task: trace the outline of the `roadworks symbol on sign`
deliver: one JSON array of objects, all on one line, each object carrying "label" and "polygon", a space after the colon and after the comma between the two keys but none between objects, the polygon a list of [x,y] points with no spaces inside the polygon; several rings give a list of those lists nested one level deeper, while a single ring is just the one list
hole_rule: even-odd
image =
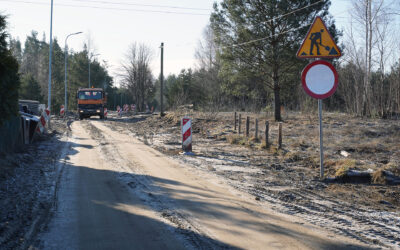
[{"label": "roadworks symbol on sign", "polygon": [[341,56],[341,52],[334,41],[322,19],[320,17],[316,17],[308,32],[306,37],[297,53],[297,58],[333,58]]}]

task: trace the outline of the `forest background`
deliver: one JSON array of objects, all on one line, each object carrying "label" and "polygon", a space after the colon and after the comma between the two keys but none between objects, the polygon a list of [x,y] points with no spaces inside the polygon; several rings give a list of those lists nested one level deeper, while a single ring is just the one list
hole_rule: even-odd
[{"label": "forest background", "polygon": [[[195,67],[182,69],[180,73],[166,76],[164,83],[164,106],[171,111],[182,105],[192,104],[196,110],[214,112],[236,110],[258,112],[262,111],[274,113],[276,121],[282,119],[281,110],[290,110],[308,112],[316,109],[316,101],[305,94],[300,83],[300,73],[309,61],[296,59],[295,55],[310,25],[316,16],[321,16],[327,25],[330,32],[342,51],[343,57],[338,60],[331,60],[338,70],[340,82],[336,93],[324,101],[324,109],[362,116],[386,118],[398,118],[400,114],[400,60],[392,60],[393,50],[397,49],[395,26],[391,24],[395,14],[391,7],[394,3],[388,0],[352,0],[351,26],[349,30],[341,31],[337,30],[334,19],[329,13],[330,0],[290,0],[280,1],[254,0],[248,1],[224,0],[214,6],[209,25],[204,29],[203,38],[199,41],[195,56],[197,63]],[[68,110],[76,109],[75,94],[80,87],[92,86],[104,88],[107,92],[109,109],[115,109],[117,105],[136,103],[139,111],[144,111],[146,105],[158,109],[160,105],[160,77],[153,75],[150,65],[156,49],[135,41],[127,49],[116,80],[109,75],[107,62],[97,60],[90,48],[90,40],[85,45],[82,51],[75,51],[61,48],[57,39],[53,39],[52,87],[52,110],[55,114],[64,102],[64,81],[65,51],[68,56]],[[38,32],[34,31],[23,42],[6,33],[5,17],[1,15],[2,24],[0,31],[4,42],[2,44],[4,51],[9,51],[19,65],[18,77],[13,80],[18,91],[19,99],[37,100],[47,104],[48,80],[49,45],[45,33],[39,38]],[[2,110],[13,109],[2,104]],[[89,63],[91,79],[90,84],[88,79]]]}]

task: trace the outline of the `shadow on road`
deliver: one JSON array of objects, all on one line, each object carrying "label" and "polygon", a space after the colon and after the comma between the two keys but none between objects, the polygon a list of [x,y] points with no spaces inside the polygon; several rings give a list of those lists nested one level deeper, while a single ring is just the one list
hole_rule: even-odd
[{"label": "shadow on road", "polygon": [[[184,184],[175,181],[130,173],[89,168],[82,166],[75,166],[67,164],[64,167],[64,175],[76,175],[76,183],[73,183],[74,197],[70,200],[59,201],[59,203],[71,202],[71,208],[76,209],[77,217],[76,225],[71,224],[65,232],[59,231],[59,235],[67,235],[76,229],[79,249],[185,249],[194,247],[198,249],[240,249],[226,242],[222,242],[199,233],[189,224],[183,223],[179,220],[185,220],[185,216],[179,216],[182,212],[201,214],[217,220],[229,220],[239,227],[264,233],[268,235],[279,235],[294,239],[306,245],[309,243],[310,248],[325,249],[357,249],[361,246],[327,242],[322,239],[288,228],[268,223],[267,221],[247,219],[243,220],[230,216],[230,211],[240,210],[244,208],[224,205],[217,205],[213,201],[221,198],[205,192],[199,202],[199,192],[183,191]],[[139,214],[143,210],[154,210],[173,223],[168,223]],[[241,233],[221,224],[219,228],[239,237]],[[284,246],[285,242],[272,242],[271,245],[265,245],[266,249]],[[169,194],[181,192],[185,198],[173,197]],[[186,211],[187,207],[196,207],[195,211]],[[72,147],[85,147],[77,144]],[[185,245],[182,236],[189,244]]]},{"label": "shadow on road", "polygon": [[[246,211],[255,218],[241,219],[230,216],[231,212],[246,209],[240,206],[222,205],[216,202],[221,196],[199,188],[168,179],[163,179],[145,175],[140,175],[119,171],[104,170],[72,165],[67,162],[62,165],[62,174],[58,191],[54,196],[59,198],[55,203],[55,215],[49,225],[49,230],[43,233],[41,239],[35,241],[35,234],[26,242],[32,242],[33,247],[48,249],[57,249],[61,248],[74,249],[186,249],[190,248],[201,249],[240,249],[229,242],[223,242],[199,232],[189,220],[185,222],[185,215],[193,213],[216,220],[226,220],[238,227],[261,232],[267,236],[276,235],[298,241],[311,248],[324,249],[366,249],[358,245],[351,245],[329,241],[286,227],[268,223],[268,219],[280,219],[272,215],[260,217],[250,211]],[[78,153],[77,148],[93,149],[91,145],[60,141],[60,143],[68,143],[69,152],[65,160]],[[239,237],[242,233],[221,223],[218,229],[223,230]],[[167,223],[161,219],[152,218],[144,215],[146,210],[160,214]],[[265,249],[284,247],[286,242],[271,242],[271,246],[266,244]],[[356,235],[346,235],[355,239],[360,240]],[[198,192],[188,191],[196,188]],[[170,195],[177,193],[182,194],[178,196]],[[196,209],[188,211],[188,207]]]}]

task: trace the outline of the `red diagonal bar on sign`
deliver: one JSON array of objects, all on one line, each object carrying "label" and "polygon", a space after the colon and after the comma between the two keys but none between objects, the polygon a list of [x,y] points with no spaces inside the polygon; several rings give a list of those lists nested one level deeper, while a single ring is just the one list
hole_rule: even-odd
[{"label": "red diagonal bar on sign", "polygon": [[186,131],[183,135],[183,141],[186,141],[187,138],[190,137],[191,133],[191,130],[190,129]]},{"label": "red diagonal bar on sign", "polygon": [[40,120],[43,126],[44,127],[46,123],[45,119],[42,115],[40,119]]}]

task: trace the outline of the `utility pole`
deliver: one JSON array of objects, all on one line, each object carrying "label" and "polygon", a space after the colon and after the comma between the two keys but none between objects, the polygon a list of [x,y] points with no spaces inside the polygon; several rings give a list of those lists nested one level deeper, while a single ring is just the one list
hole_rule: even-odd
[{"label": "utility pole", "polygon": [[67,41],[70,36],[80,34],[83,32],[77,32],[68,35],[65,40],[65,102],[64,106],[65,110],[65,115],[67,112],[67,104],[68,106],[67,97],[67,75],[68,57],[68,50]]},{"label": "utility pole", "polygon": [[[49,71],[48,88],[48,108],[51,112],[51,86],[52,68],[52,33],[52,29],[53,11],[53,0],[51,0],[51,13],[50,30],[50,42],[49,59]],[[49,120],[49,127],[50,125],[50,118]]]},{"label": "utility pole", "polygon": [[101,54],[95,54],[94,56],[92,52],[89,56],[89,52],[88,51],[89,63],[88,71],[89,75],[89,79],[88,88],[91,88],[91,79],[90,66],[92,57],[100,55]]},{"label": "utility pole", "polygon": [[164,47],[164,43],[161,43],[161,64],[160,81],[160,115],[161,117],[164,116],[163,111],[163,59]]},{"label": "utility pole", "polygon": [[89,78],[88,83],[88,88],[90,88],[90,60],[91,60],[89,56],[89,61],[88,66],[89,64],[88,69],[88,80]]}]

